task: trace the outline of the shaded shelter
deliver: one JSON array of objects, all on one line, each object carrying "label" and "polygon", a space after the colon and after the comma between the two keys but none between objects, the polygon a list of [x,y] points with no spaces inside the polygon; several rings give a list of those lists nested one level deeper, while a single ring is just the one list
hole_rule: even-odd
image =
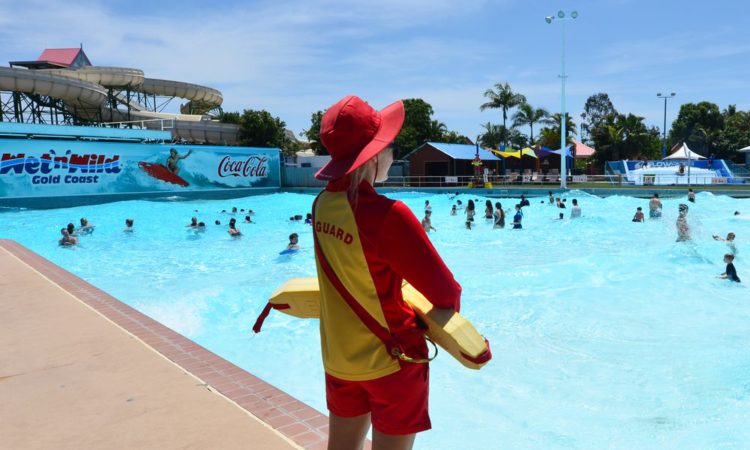
[{"label": "shaded shelter", "polygon": [[484,167],[498,173],[503,160],[491,152],[481,147],[477,149],[476,145],[427,142],[403,157],[410,162],[409,176],[427,177],[470,176],[474,175],[474,168],[471,164],[478,152]]}]

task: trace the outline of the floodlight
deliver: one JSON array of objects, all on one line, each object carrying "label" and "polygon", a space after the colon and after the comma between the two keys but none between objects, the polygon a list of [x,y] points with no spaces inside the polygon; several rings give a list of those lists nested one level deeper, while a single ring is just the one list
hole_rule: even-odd
[{"label": "floodlight", "polygon": [[662,93],[657,93],[657,96],[660,97],[662,96]]},{"label": "floodlight", "polygon": [[564,11],[560,10],[559,12],[558,10],[557,16],[562,19],[563,17],[564,19],[565,15]]},{"label": "floodlight", "polygon": [[544,18],[547,23],[552,23],[552,22],[554,18],[553,16],[548,16]]},{"label": "floodlight", "polygon": [[571,14],[571,17],[574,19],[578,17],[578,13],[577,11],[573,11]]}]

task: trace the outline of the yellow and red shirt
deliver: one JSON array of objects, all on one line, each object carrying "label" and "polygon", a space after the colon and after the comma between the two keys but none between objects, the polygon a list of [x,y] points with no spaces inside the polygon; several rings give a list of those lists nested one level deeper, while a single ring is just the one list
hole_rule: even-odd
[{"label": "yellow and red shirt", "polygon": [[[418,220],[404,203],[377,194],[369,183],[364,182],[360,185],[357,198],[352,202],[347,197],[348,180],[338,180],[329,183],[314,204],[314,231],[316,240],[335,274],[360,305],[401,343],[407,355],[414,357],[424,357],[427,351],[422,331],[418,326],[415,313],[402,297],[401,288],[404,278],[437,307],[459,310],[461,288],[432,245]],[[321,294],[320,330],[323,361],[326,373],[341,379],[355,381],[371,380],[394,373],[400,369],[400,363],[391,357],[382,341],[363,323],[327,278],[317,261]]]}]

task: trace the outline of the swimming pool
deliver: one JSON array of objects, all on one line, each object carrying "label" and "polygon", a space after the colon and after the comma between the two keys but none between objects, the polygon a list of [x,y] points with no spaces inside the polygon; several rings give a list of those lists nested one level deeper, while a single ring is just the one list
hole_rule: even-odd
[{"label": "swimming pool", "polygon": [[[744,282],[750,279],[745,243],[750,233],[750,220],[731,215],[736,209],[750,217],[750,201],[700,193],[688,216],[694,242],[675,243],[677,207],[685,198],[665,200],[664,218],[639,224],[630,221],[637,206],[647,207],[647,200],[625,197],[598,198],[574,191],[566,197],[580,200],[583,218],[556,220],[559,210],[535,198],[525,210],[524,231],[496,230],[479,218],[474,229],[465,230],[463,218],[448,215],[452,201],[445,195],[394,193],[420,215],[425,199],[433,203],[433,241],[463,287],[462,311],[491,342],[495,359],[479,372],[465,369],[443,352],[432,365],[431,400],[432,431],[419,435],[415,446],[420,449],[489,448],[537,449],[576,448],[747,448],[750,444],[750,349],[747,344],[750,327],[750,305],[745,287],[714,277],[725,270],[721,260],[728,247],[710,236],[736,232],[739,250],[735,264]],[[274,311],[256,337],[249,329],[272,291],[286,278],[315,275],[310,227],[289,221],[289,215],[308,213],[313,196],[285,193],[225,201],[134,201],[56,210],[3,212],[0,216],[0,237],[14,239],[140,310],[320,410],[326,412],[316,320],[295,319]],[[57,247],[59,228],[86,216],[97,230],[73,250]],[[230,216],[219,211],[233,207],[256,210],[255,224],[238,224],[245,236],[233,241],[225,231]],[[291,232],[299,233],[303,251],[293,256],[278,256]],[[184,228],[194,214],[209,225],[206,233],[196,234]],[[126,216],[135,218],[135,234],[122,232]],[[518,200],[499,199],[507,210]],[[485,208],[481,198],[478,218]],[[474,196],[462,194],[463,203]]]}]

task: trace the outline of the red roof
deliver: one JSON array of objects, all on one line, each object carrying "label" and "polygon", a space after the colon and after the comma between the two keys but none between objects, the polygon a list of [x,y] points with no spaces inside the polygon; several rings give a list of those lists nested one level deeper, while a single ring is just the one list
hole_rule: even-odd
[{"label": "red roof", "polygon": [[588,146],[579,141],[575,141],[575,158],[587,158],[595,154],[595,149]]},{"label": "red roof", "polygon": [[45,49],[36,61],[47,61],[61,64],[69,66],[73,63],[75,59],[82,50],[81,48],[63,48],[59,49]]}]

